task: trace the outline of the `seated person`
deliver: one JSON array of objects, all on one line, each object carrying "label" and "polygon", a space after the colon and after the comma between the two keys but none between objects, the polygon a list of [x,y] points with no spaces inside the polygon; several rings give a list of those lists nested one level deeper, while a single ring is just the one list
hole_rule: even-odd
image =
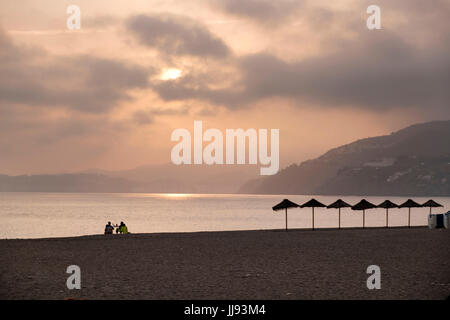
[{"label": "seated person", "polygon": [[126,225],[125,226],[124,222],[121,222],[119,227],[118,230],[121,234],[126,234],[128,233],[128,229]]},{"label": "seated person", "polygon": [[106,235],[107,234],[113,234],[114,227],[111,224],[111,222],[107,222],[109,223],[105,226],[105,230],[104,234]]}]

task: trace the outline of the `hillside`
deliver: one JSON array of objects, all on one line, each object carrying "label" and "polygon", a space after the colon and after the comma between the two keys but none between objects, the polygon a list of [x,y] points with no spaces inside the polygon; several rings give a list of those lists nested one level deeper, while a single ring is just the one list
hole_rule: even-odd
[{"label": "hillside", "polygon": [[129,170],[117,171],[109,171],[93,169],[80,173],[44,175],[24,175],[16,176],[0,175],[0,192],[133,192],[156,193],[236,193],[241,185],[253,177],[257,176],[258,168],[250,165],[230,166],[178,166],[170,164],[144,166]]},{"label": "hillside", "polygon": [[450,196],[450,121],[436,121],[428,123],[417,124],[385,136],[362,139],[330,150],[318,158],[289,166],[273,176],[258,176],[258,167],[249,165],[199,166],[176,166],[172,164],[150,165],[122,171],[89,170],[81,173],[50,175],[28,175],[14,176],[0,175],[0,191],[33,192],[137,192],[160,193],[240,193],[263,194],[313,194],[346,195],[437,196]]},{"label": "hillside", "polygon": [[0,192],[133,192],[136,187],[134,183],[125,179],[106,176],[99,174],[60,174],[58,175],[24,175],[16,176],[0,175]]},{"label": "hillside", "polygon": [[312,194],[357,195],[440,196],[450,196],[450,121],[435,121],[411,126],[386,136],[362,139],[346,145],[332,149],[321,156],[313,160],[306,161],[298,165],[294,164],[280,171],[277,175],[256,179],[248,182],[240,189],[240,193],[279,194]]}]

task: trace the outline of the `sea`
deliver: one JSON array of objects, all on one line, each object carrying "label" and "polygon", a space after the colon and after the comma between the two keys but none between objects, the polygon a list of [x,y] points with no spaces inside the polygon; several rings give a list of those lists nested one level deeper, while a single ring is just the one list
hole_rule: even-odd
[{"label": "sea", "polygon": [[[376,205],[387,199],[399,204],[405,202],[409,197],[315,196],[293,195],[253,195],[231,194],[155,194],[133,193],[0,193],[0,239],[14,239],[68,237],[102,234],[107,221],[117,224],[123,221],[131,233],[158,233],[280,229],[285,229],[285,211],[272,212],[272,206],[286,198],[300,205],[313,198],[327,205],[340,198],[352,205],[364,198]],[[312,208],[294,208],[288,210],[288,225],[290,229],[311,228],[312,220]],[[315,208],[315,228],[338,228],[338,209]],[[362,212],[344,208],[341,212],[341,228],[362,227]],[[386,226],[386,209],[372,209],[365,212],[365,228]],[[408,222],[408,208],[389,209],[389,226],[406,226]],[[426,226],[430,208],[411,208],[411,226]],[[432,197],[445,207],[433,209],[433,213],[443,213],[450,210],[450,197]],[[424,203],[429,197],[410,197],[417,202]]]}]

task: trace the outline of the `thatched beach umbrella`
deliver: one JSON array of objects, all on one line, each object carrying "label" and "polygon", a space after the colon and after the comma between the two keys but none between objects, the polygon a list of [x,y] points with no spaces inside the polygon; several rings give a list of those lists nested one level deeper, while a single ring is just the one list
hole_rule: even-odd
[{"label": "thatched beach umbrella", "polygon": [[386,210],[386,227],[388,227],[388,213],[389,209],[394,208],[398,208],[398,205],[394,203],[389,200],[385,200],[385,201],[378,205],[377,207],[380,208],[385,208]]},{"label": "thatched beach umbrella", "polygon": [[341,208],[350,207],[352,206],[341,199],[339,199],[326,207],[329,209],[331,208],[338,209],[339,209],[339,229],[341,229]]},{"label": "thatched beach umbrella", "polygon": [[426,202],[422,204],[422,207],[429,207],[430,209],[430,215],[432,212],[432,207],[442,207],[444,206],[440,204],[431,199]]},{"label": "thatched beach umbrella", "polygon": [[301,208],[310,207],[312,208],[312,230],[314,230],[314,208],[319,207],[325,207],[327,206],[314,199],[311,199],[311,200],[307,202],[300,206]]},{"label": "thatched beach umbrella", "polygon": [[408,200],[399,206],[399,208],[408,208],[408,227],[410,227],[410,216],[411,208],[416,207],[422,207],[422,205],[416,202],[411,199],[408,199]]},{"label": "thatched beach umbrella", "polygon": [[363,228],[365,228],[365,210],[369,209],[376,208],[376,205],[373,204],[364,199],[362,199],[362,200],[353,206],[352,205],[352,210],[356,210],[363,211]]},{"label": "thatched beach umbrella", "polygon": [[287,210],[288,208],[292,208],[299,207],[299,205],[287,199],[285,199],[271,208],[275,211],[277,211],[285,209],[285,214],[286,228],[286,232],[288,229]]}]

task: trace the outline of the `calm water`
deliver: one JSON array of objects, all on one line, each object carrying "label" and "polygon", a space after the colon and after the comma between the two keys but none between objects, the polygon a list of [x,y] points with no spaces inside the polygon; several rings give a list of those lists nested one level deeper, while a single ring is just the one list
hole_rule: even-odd
[{"label": "calm water", "polygon": [[[206,231],[229,230],[268,229],[285,228],[285,212],[274,213],[270,208],[285,197],[300,204],[309,200],[312,196],[248,195],[147,194],[109,194],[45,193],[0,193],[0,217],[1,221],[0,238],[34,238],[76,236],[102,233],[107,220],[116,223],[124,221],[132,233]],[[289,228],[309,228],[311,224],[311,208],[300,209],[296,208],[288,211]],[[337,227],[339,210],[315,208],[315,227]],[[362,212],[342,208],[341,219],[342,227],[362,226]],[[385,209],[375,209],[366,211],[366,226],[383,226],[385,222]],[[406,225],[408,217],[408,209],[391,209],[388,222],[393,226]],[[411,213],[411,225],[426,225],[429,208],[412,208]],[[357,203],[362,197],[313,196],[325,204],[329,204],[339,198],[351,204]],[[433,208],[434,213],[450,211],[450,197],[435,197],[434,200],[442,204],[445,208]],[[385,197],[365,197],[376,205],[386,199]],[[396,203],[402,203],[407,198],[391,197],[390,200]],[[428,198],[413,197],[416,202],[424,203]]]}]

